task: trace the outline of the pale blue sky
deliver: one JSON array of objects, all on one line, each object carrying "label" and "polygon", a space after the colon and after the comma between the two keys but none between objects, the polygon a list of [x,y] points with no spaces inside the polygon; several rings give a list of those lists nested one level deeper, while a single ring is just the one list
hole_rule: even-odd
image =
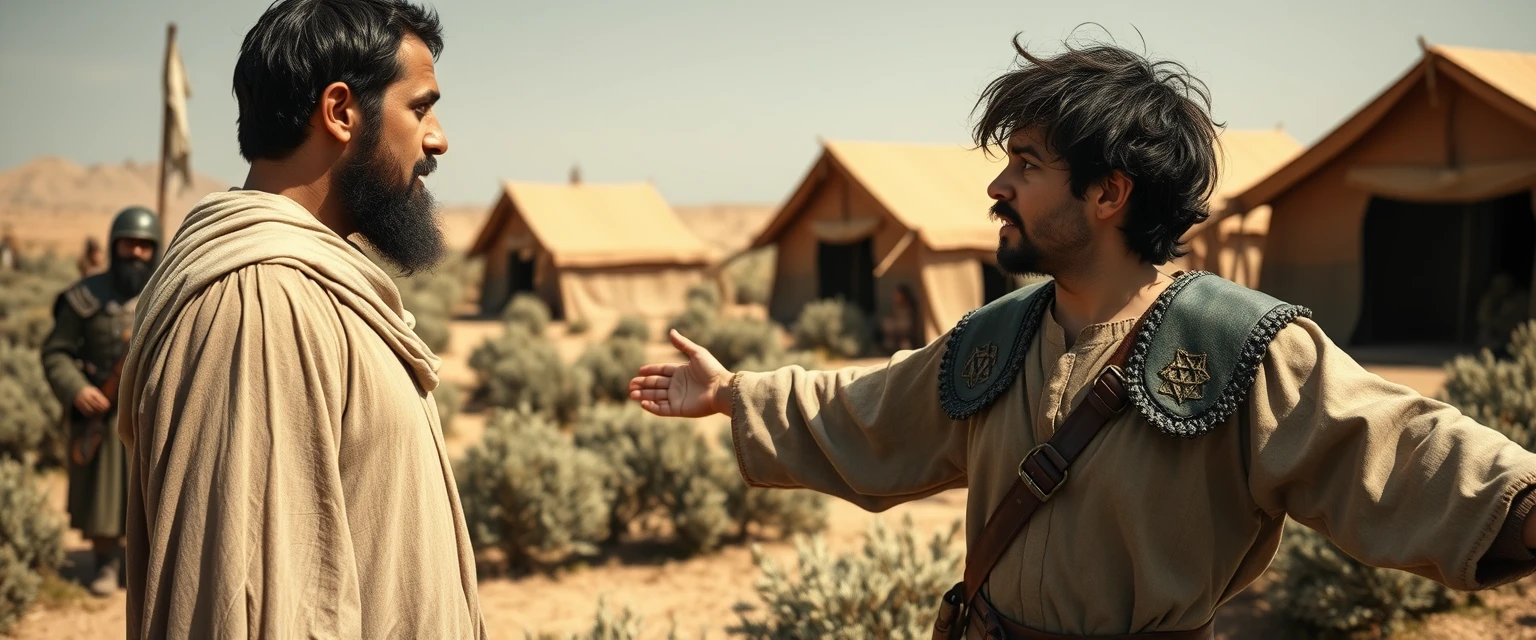
[{"label": "pale blue sky", "polygon": [[[443,203],[490,204],[501,178],[562,181],[575,161],[588,181],[652,180],[674,205],[719,202],[777,203],[786,197],[817,154],[817,138],[955,143],[966,141],[977,91],[1012,63],[1008,40],[1018,30],[1039,50],[1052,51],[1082,22],[1098,22],[1121,43],[1184,63],[1213,89],[1215,116],[1235,129],[1283,126],[1303,143],[1314,142],[1416,61],[1419,33],[1436,43],[1536,51],[1536,1],[1078,2],[682,2],[510,2],[490,0],[437,0],[447,39],[437,70],[445,97],[438,107],[452,147],[429,183]],[[158,87],[166,21],[176,21],[194,93],[190,103],[194,169],[235,185],[244,179],[246,164],[238,157],[230,79],[240,40],[267,2],[167,0],[0,0],[0,171],[39,155],[59,155],[81,163],[153,160],[158,152]]]}]

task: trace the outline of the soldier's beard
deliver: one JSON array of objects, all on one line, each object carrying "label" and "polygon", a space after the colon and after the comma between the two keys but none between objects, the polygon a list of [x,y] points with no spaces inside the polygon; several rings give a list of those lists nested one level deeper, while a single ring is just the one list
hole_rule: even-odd
[{"label": "soldier's beard", "polygon": [[151,263],[135,259],[115,259],[109,271],[114,286],[119,292],[131,297],[137,296],[144,288],[154,271],[154,267]]},{"label": "soldier's beard", "polygon": [[411,177],[402,185],[398,183],[398,164],[381,151],[376,127],[368,127],[362,134],[358,151],[336,174],[336,189],[355,229],[380,256],[408,275],[437,265],[446,256],[446,246],[437,222],[435,199],[415,177],[429,175],[436,167],[436,157],[429,156],[415,165]]}]

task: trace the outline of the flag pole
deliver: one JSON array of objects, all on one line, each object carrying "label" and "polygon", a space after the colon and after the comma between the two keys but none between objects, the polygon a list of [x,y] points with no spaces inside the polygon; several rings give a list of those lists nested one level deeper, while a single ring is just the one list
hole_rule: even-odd
[{"label": "flag pole", "polygon": [[177,28],[174,22],[168,23],[164,65],[162,65],[162,91],[160,97],[162,114],[161,145],[158,167],[158,198],[156,211],[161,238],[165,238],[165,223],[167,211],[167,171],[166,164],[170,149],[169,131],[171,115],[171,108],[167,98],[171,58]]}]

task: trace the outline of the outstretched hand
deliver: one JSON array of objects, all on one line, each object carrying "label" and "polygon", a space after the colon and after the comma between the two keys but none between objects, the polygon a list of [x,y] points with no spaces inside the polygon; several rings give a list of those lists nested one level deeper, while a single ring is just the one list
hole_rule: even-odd
[{"label": "outstretched hand", "polygon": [[688,358],[688,362],[677,364],[649,364],[642,366],[629,385],[629,398],[640,402],[640,407],[653,414],[665,417],[703,417],[717,413],[729,414],[731,410],[729,388],[731,375],[709,351],[687,339],[675,330],[670,330],[669,337],[674,346]]}]

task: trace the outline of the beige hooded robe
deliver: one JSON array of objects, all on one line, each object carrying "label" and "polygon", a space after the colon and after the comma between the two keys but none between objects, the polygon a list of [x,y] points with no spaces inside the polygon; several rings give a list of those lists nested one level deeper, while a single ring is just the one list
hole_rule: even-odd
[{"label": "beige hooded robe", "polygon": [[129,638],[484,638],[471,546],[431,392],[437,385],[438,359],[413,332],[411,318],[387,274],[291,199],[251,190],[211,194],[192,209],[139,301],[135,337],[123,370],[119,432],[130,454],[129,509],[127,518],[128,634]]}]

